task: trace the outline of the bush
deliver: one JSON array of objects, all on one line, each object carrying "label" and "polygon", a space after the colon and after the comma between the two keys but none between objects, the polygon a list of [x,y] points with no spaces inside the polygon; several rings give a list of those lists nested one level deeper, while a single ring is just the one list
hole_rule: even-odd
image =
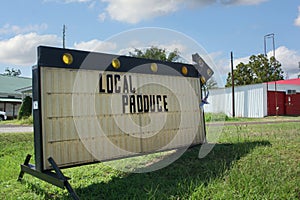
[{"label": "bush", "polygon": [[32,111],[32,98],[30,96],[26,96],[24,99],[19,111],[18,118],[19,120],[23,118],[27,118],[31,115]]}]

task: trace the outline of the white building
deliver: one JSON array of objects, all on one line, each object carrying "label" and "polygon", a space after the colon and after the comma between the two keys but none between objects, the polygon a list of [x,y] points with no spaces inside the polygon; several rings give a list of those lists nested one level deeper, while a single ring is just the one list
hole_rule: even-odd
[{"label": "white building", "polygon": [[[292,79],[288,80],[284,80],[273,82],[241,86],[235,86],[235,116],[240,117],[259,118],[271,115],[300,115],[300,79]],[[205,112],[212,113],[224,113],[228,116],[233,116],[232,101],[232,89],[230,86],[229,88],[215,89],[210,89],[210,95],[208,99],[209,104],[205,105]]]}]

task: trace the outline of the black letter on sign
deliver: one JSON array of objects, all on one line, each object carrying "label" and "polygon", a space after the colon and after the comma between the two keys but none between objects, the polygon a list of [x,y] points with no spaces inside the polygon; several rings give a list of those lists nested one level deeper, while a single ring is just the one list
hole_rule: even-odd
[{"label": "black letter on sign", "polygon": [[161,95],[157,95],[156,100],[157,98],[157,108],[158,112],[161,112],[162,111],[162,107],[159,102],[161,101]]},{"label": "black letter on sign", "polygon": [[163,95],[164,109],[167,113],[168,112],[167,103],[167,95]]},{"label": "black letter on sign", "polygon": [[124,75],[123,88],[123,93],[129,93],[128,88],[128,84],[126,75]]},{"label": "black letter on sign", "polygon": [[154,112],[155,110],[155,95],[150,95],[150,108],[151,112]]},{"label": "black letter on sign", "polygon": [[120,82],[120,75],[116,74],[114,76],[115,81],[114,79],[115,83],[115,93],[120,93],[121,89],[121,87],[116,85],[119,85],[117,84],[119,80]]},{"label": "black letter on sign", "polygon": [[107,81],[107,92],[109,93],[113,93],[113,82],[112,78],[113,80],[112,74],[109,74],[105,77],[107,78],[106,83]]},{"label": "black letter on sign", "polygon": [[130,74],[129,77],[130,91],[131,93],[135,93],[136,91],[137,90],[133,87],[132,86],[132,79]]},{"label": "black letter on sign", "polygon": [[149,112],[149,100],[148,95],[144,95],[143,98],[144,106],[144,110],[145,114],[147,112]]},{"label": "black letter on sign", "polygon": [[99,75],[99,93],[105,93],[105,89],[103,89],[102,76],[101,72]]},{"label": "black letter on sign", "polygon": [[143,100],[142,95],[137,95],[137,106],[138,112],[143,112]]},{"label": "black letter on sign", "polygon": [[125,113],[125,106],[129,105],[128,104],[128,96],[126,95],[122,95],[123,109],[123,113]]},{"label": "black letter on sign", "polygon": [[136,112],[135,103],[135,95],[130,95],[130,113],[135,113]]}]

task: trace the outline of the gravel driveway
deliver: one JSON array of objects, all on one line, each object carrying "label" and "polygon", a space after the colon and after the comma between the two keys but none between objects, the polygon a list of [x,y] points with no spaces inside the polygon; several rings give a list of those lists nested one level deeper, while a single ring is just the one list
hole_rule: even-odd
[{"label": "gravel driveway", "polygon": [[9,133],[24,132],[33,132],[33,126],[29,126],[15,125],[0,125],[0,133]]}]

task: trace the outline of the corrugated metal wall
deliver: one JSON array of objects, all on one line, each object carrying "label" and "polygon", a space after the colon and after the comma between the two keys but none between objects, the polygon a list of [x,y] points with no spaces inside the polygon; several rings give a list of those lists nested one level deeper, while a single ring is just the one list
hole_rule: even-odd
[{"label": "corrugated metal wall", "polygon": [[[125,73],[132,77],[132,83],[136,88],[135,94],[122,93],[118,94],[114,93],[99,93],[99,72],[92,70],[76,70],[53,68],[46,68],[41,68],[42,98],[42,123],[44,163],[45,170],[50,168],[46,158],[52,156],[60,167],[97,161],[101,161],[130,156],[137,154],[154,152],[196,144],[203,142],[205,138],[204,125],[201,119],[202,115],[199,109],[199,101],[201,97],[200,83],[198,78],[188,78],[177,76],[166,76],[139,74],[140,75]],[[122,95],[140,95],[156,95],[167,96],[167,112],[154,112],[128,113],[130,108],[126,107],[124,112],[124,104],[122,104]],[[107,87],[105,79],[102,87]],[[124,73],[118,73],[123,77]]]},{"label": "corrugated metal wall", "polygon": [[[262,84],[256,84],[252,85],[241,86],[235,87],[235,117],[241,117],[258,118],[263,117],[267,115],[267,89],[266,85]],[[210,113],[224,113],[228,116],[232,116],[232,92],[231,88],[226,88],[222,89],[214,89],[210,90],[210,95],[208,100],[210,104],[205,105],[204,111]]]},{"label": "corrugated metal wall", "polygon": [[[235,86],[235,113],[236,117],[242,117],[259,118],[264,117],[270,115],[299,115],[300,113],[297,112],[300,108],[297,107],[298,103],[298,96],[297,96],[300,92],[300,86],[296,85],[278,84],[270,84],[265,83],[261,84],[258,84],[242,86]],[[208,100],[211,104],[205,105],[205,112],[218,113],[224,113],[228,116],[232,116],[232,88],[225,88],[223,89],[214,89],[210,90],[210,95]],[[292,95],[291,101],[295,102],[288,105],[288,98],[286,94],[287,90],[296,90],[297,94]],[[278,110],[276,113],[276,98],[275,91],[277,91],[277,104]]]},{"label": "corrugated metal wall", "polygon": [[[267,84],[268,90],[268,115],[300,115],[300,85],[279,84],[275,84],[274,82],[271,84]],[[289,90],[295,90],[296,94],[287,94],[288,89]],[[276,103],[277,105],[277,111],[276,108]]]}]

